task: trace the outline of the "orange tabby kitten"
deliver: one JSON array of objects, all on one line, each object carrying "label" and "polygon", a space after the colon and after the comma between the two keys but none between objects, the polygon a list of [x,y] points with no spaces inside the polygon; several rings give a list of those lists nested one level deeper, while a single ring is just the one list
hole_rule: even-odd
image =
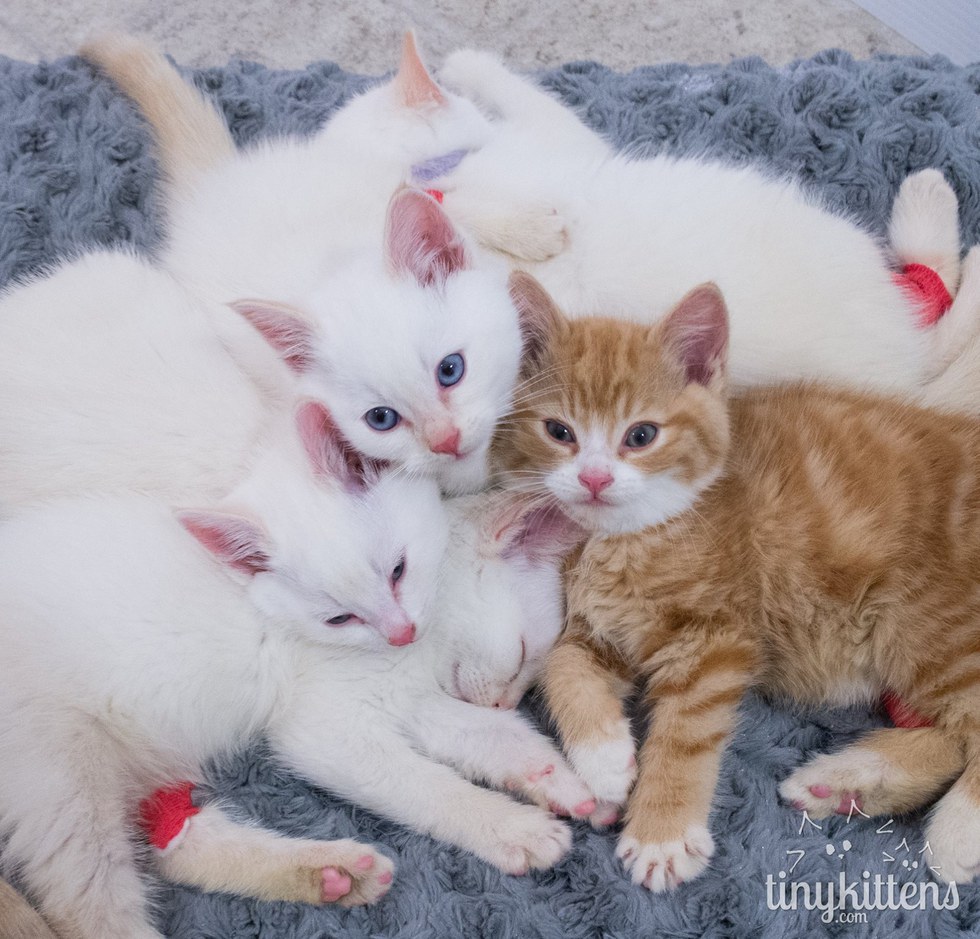
[{"label": "orange tabby kitten", "polygon": [[[727,313],[720,291],[710,283],[694,290],[654,327],[598,318],[566,320],[536,282],[524,276],[515,280],[514,295],[534,324],[523,395],[497,441],[496,456],[508,483],[552,498],[593,535],[567,568],[568,625],[545,670],[545,693],[571,761],[598,798],[628,806],[617,853],[636,881],[655,891],[671,888],[703,871],[714,848],[707,825],[724,744],[735,727],[740,699],[751,685],[802,702],[846,703],[875,700],[888,688],[936,725],[930,728],[876,730],[839,753],[817,757],[782,783],[781,794],[818,817],[849,809],[852,800],[868,814],[902,812],[923,805],[956,781],[938,803],[927,834],[943,877],[963,882],[980,873],[980,422],[853,392],[794,386],[753,391],[730,400],[726,396]],[[623,700],[639,684],[651,718],[637,767]]]}]

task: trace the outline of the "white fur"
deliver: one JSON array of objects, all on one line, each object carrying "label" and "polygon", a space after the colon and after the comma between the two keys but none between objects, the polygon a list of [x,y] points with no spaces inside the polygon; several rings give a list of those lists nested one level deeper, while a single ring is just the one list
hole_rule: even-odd
[{"label": "white fur", "polygon": [[672,889],[702,873],[714,851],[714,842],[710,833],[704,826],[694,825],[688,828],[682,840],[660,843],[641,844],[634,838],[622,836],[618,844],[616,854],[630,873],[633,883],[644,887],[656,893]]},{"label": "white fur", "polygon": [[964,792],[962,784],[954,784],[953,788],[938,801],[926,826],[925,837],[933,852],[928,866],[938,868],[938,876],[945,881],[966,884],[980,875],[980,806]]},{"label": "white fur", "polygon": [[599,800],[619,806],[624,805],[637,774],[636,749],[628,721],[622,719],[610,737],[597,743],[575,745],[567,748],[568,757],[579,776],[586,782]]},{"label": "white fur", "polygon": [[[768,177],[755,169],[730,167],[706,160],[657,158],[640,161],[617,155],[568,110],[486,54],[464,51],[451,55],[441,73],[449,85],[484,104],[499,117],[493,139],[437,184],[446,191],[446,211],[473,226],[483,212],[499,215],[499,204],[548,204],[565,219],[567,245],[548,260],[520,264],[536,276],[568,315],[608,315],[648,322],[658,319],[695,285],[710,279],[722,289],[731,313],[731,375],[737,386],[811,378],[888,391],[917,392],[938,362],[945,365],[946,350],[933,347],[938,336],[917,328],[914,308],[892,280],[888,256],[873,237],[790,182]],[[920,207],[911,206],[908,218],[918,217]],[[483,236],[490,247],[500,247],[495,238]],[[555,227],[550,214],[545,227]]]},{"label": "white fur", "polygon": [[[355,495],[340,481],[315,479],[298,443],[277,434],[258,458],[255,475],[222,505],[258,525],[269,566],[253,575],[215,560],[164,505],[140,495],[93,496],[57,501],[17,514],[0,531],[0,592],[3,608],[4,683],[0,689],[0,827],[5,835],[4,864],[18,870],[54,926],[91,939],[157,936],[146,919],[146,901],[127,836],[135,801],[163,782],[201,778],[205,762],[239,747],[289,707],[295,670],[310,653],[332,643],[368,652],[385,647],[376,624],[393,602],[409,616],[424,619],[444,546],[440,501],[433,483],[390,477]],[[335,629],[323,622],[338,610],[355,609],[365,623]],[[405,554],[411,569],[395,590],[389,581],[392,558]]]}]

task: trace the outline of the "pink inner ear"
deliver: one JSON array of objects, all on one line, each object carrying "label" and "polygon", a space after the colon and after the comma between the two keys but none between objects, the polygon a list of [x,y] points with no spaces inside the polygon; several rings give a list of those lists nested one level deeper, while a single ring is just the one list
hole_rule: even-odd
[{"label": "pink inner ear", "polygon": [[462,239],[435,199],[423,192],[407,188],[396,192],[389,203],[385,236],[385,250],[388,261],[394,272],[411,274],[421,286],[440,285],[451,275],[468,267],[468,260]]},{"label": "pink inner ear", "polygon": [[409,30],[404,36],[401,62],[393,83],[399,102],[407,108],[418,109],[430,106],[442,106],[446,100],[445,95],[430,75],[420,57],[413,32]]},{"label": "pink inner ear", "polygon": [[708,385],[724,366],[728,346],[729,330],[727,309],[721,291],[712,283],[705,283],[691,290],[668,314],[663,323],[665,343],[676,351],[685,369],[688,382]]},{"label": "pink inner ear", "polygon": [[520,553],[533,560],[546,561],[558,561],[586,539],[585,531],[554,506],[539,506],[527,510],[501,534],[506,540],[506,546],[503,552],[504,557]]},{"label": "pink inner ear", "polygon": [[184,528],[221,561],[238,570],[251,575],[268,570],[270,561],[265,536],[260,528],[245,518],[217,512],[201,511],[184,511],[177,514],[178,519]]},{"label": "pink inner ear", "polygon": [[524,341],[523,357],[525,364],[538,364],[549,342],[559,329],[564,319],[563,315],[542,285],[534,277],[524,272],[516,271],[511,273],[508,282],[508,287],[511,299],[518,313],[520,326]]},{"label": "pink inner ear", "polygon": [[302,443],[315,472],[321,476],[338,480],[350,490],[360,490],[366,488],[369,467],[358,452],[352,448],[340,432],[327,408],[319,402],[308,401],[301,404],[296,413],[296,422]]},{"label": "pink inner ear", "polygon": [[315,363],[316,332],[313,326],[297,310],[282,304],[252,300],[238,300],[229,305],[251,323],[280,355],[293,371],[300,373],[308,372]]}]

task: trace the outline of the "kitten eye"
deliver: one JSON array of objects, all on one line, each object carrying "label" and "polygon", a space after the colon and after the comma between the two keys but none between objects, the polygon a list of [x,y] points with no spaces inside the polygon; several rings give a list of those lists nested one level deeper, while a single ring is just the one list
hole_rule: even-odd
[{"label": "kitten eye", "polygon": [[545,420],[544,424],[547,432],[551,437],[560,442],[565,443],[575,443],[576,439],[572,431],[566,425],[554,420]]},{"label": "kitten eye", "polygon": [[400,422],[401,418],[397,411],[391,408],[385,407],[374,407],[364,414],[364,419],[371,428],[381,432],[387,431],[392,429]]},{"label": "kitten eye", "polygon": [[335,616],[327,620],[327,623],[331,625],[343,625],[353,619],[353,614],[348,613]]},{"label": "kitten eye", "polygon": [[391,580],[393,585],[399,582],[405,574],[406,566],[406,559],[403,557],[398,563],[392,571]]},{"label": "kitten eye", "polygon": [[658,426],[648,423],[642,423],[633,426],[627,433],[624,439],[624,445],[628,448],[640,449],[649,445],[656,437],[658,433]]},{"label": "kitten eye", "polygon": [[454,353],[445,357],[440,363],[436,370],[436,374],[439,384],[445,387],[449,387],[459,382],[463,377],[465,370],[465,361],[463,356],[458,353]]}]

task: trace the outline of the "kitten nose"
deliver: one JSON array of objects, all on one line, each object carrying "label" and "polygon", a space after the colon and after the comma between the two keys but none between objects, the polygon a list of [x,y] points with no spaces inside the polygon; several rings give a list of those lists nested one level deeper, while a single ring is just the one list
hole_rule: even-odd
[{"label": "kitten nose", "polygon": [[578,479],[583,486],[589,490],[594,498],[598,497],[601,491],[613,483],[614,477],[606,471],[588,470],[578,474]]},{"label": "kitten nose", "polygon": [[449,431],[443,435],[441,439],[434,441],[429,439],[429,448],[432,453],[449,454],[459,456],[460,431],[456,427],[451,427]]},{"label": "kitten nose", "polygon": [[409,623],[400,629],[391,633],[386,637],[389,644],[393,646],[400,647],[410,644],[415,640],[416,634],[416,627],[414,623]]}]

